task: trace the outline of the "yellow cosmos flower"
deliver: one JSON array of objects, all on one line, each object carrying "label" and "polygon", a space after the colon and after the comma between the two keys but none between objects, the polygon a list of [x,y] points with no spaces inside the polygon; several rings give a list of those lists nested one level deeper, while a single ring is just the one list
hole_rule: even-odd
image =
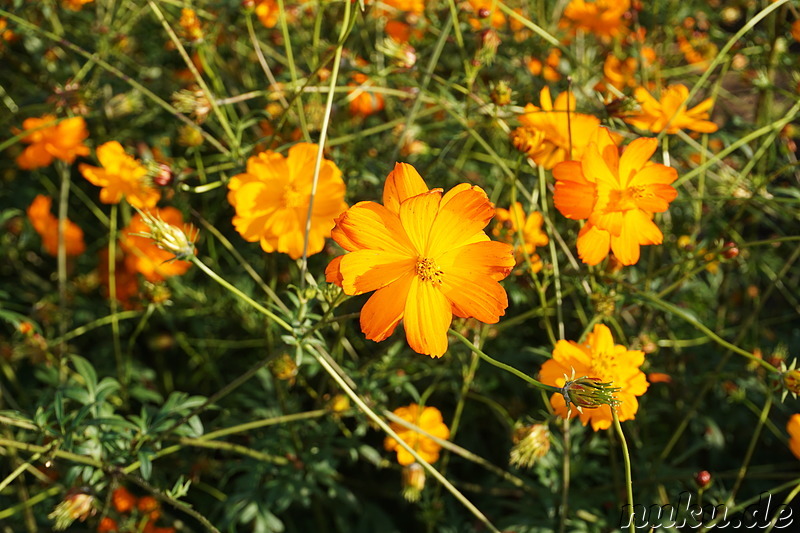
[{"label": "yellow cosmos flower", "polygon": [[[232,224],[247,242],[260,242],[263,251],[286,253],[295,260],[302,257],[315,162],[318,146],[310,143],[301,143],[290,147],[287,157],[273,151],[266,151],[248,159],[246,172],[232,177],[229,183],[228,202],[237,210]],[[311,255],[323,250],[325,238],[330,236],[335,217],[347,209],[347,205],[344,201],[345,185],[339,169],[333,161],[323,159],[313,206],[307,253]]]},{"label": "yellow cosmos flower", "polygon": [[789,442],[789,446],[793,454],[800,460],[800,414],[793,414],[790,418],[787,424],[787,430],[790,436]]},{"label": "yellow cosmos flower", "polygon": [[719,128],[715,123],[708,120],[713,101],[710,97],[691,109],[687,109],[687,100],[690,91],[685,85],[671,85],[662,91],[660,100],[656,100],[646,89],[639,87],[635,89],[634,96],[641,107],[640,111],[623,118],[624,121],[640,129],[658,133],[665,130],[669,134],[674,134],[683,128],[703,133],[713,133]]},{"label": "yellow cosmos flower", "polygon": [[[623,345],[615,345],[609,328],[599,323],[588,336],[584,344],[563,340],[558,341],[550,359],[541,368],[539,376],[542,383],[562,387],[571,376],[579,377],[584,376],[604,382],[612,382],[614,387],[619,387],[616,397],[621,402],[616,408],[620,421],[630,420],[634,418],[638,408],[637,396],[643,395],[649,386],[644,373],[639,370],[644,361],[644,352],[636,350],[627,350]],[[579,416],[583,425],[590,422],[594,431],[610,428],[613,419],[609,404],[594,409],[570,410],[570,417]],[[568,411],[563,394],[552,394],[551,403],[557,415],[566,418]]]},{"label": "yellow cosmos flower", "polygon": [[115,141],[110,141],[98,147],[96,152],[102,168],[84,164],[79,165],[79,170],[88,181],[97,186],[101,186],[100,197],[101,202],[108,204],[115,204],[120,202],[123,197],[134,207],[141,209],[148,209],[154,207],[160,199],[160,192],[151,186],[147,170],[138,160],[127,154],[119,142]]},{"label": "yellow cosmos flower", "polygon": [[[406,407],[401,407],[393,411],[395,415],[417,426],[433,436],[445,440],[449,438],[450,433],[443,421],[441,412],[436,407],[425,407],[421,409],[418,404],[413,403]],[[441,447],[438,443],[419,433],[392,421],[390,428],[428,463],[432,463],[438,460]],[[404,466],[414,464],[415,458],[394,439],[390,437],[385,437],[384,446],[387,451],[396,451],[398,463]]]},{"label": "yellow cosmos flower", "polygon": [[653,221],[653,213],[667,211],[670,202],[677,196],[677,192],[670,184],[677,179],[677,171],[669,166],[648,162],[659,144],[655,138],[639,138],[629,144],[621,156],[607,128],[598,128],[581,161],[562,162],[552,170],[556,179],[554,204],[564,217],[575,219],[588,219],[578,237],[578,253],[583,262],[592,265],[599,264],[611,250],[623,265],[633,265],[640,259],[640,245],[660,244],[664,237]]},{"label": "yellow cosmos flower", "polygon": [[89,148],[83,144],[88,135],[85,122],[82,117],[69,118],[56,123],[56,117],[52,115],[45,115],[40,118],[28,118],[23,123],[24,130],[34,130],[22,139],[22,143],[30,144],[16,160],[20,168],[28,170],[49,166],[55,158],[71,164],[79,156],[84,156],[90,153]]},{"label": "yellow cosmos flower", "polygon": [[256,14],[263,26],[267,28],[271,28],[275,27],[279,19],[280,9],[276,0],[258,0],[256,4],[255,11]]},{"label": "yellow cosmos flower", "polygon": [[495,214],[494,207],[481,187],[459,184],[444,195],[442,189],[429,190],[419,174],[411,165],[398,163],[387,178],[383,194],[384,206],[373,202],[360,202],[338,217],[331,236],[349,253],[334,259],[326,270],[326,281],[338,283],[346,294],[353,295],[376,291],[362,309],[360,318],[362,330],[368,339],[380,341],[390,336],[402,318],[408,343],[417,353],[440,357],[448,348],[447,332],[453,316],[472,317],[486,323],[497,323],[508,305],[507,295],[498,281],[506,277],[514,265],[511,245],[490,241],[483,230]]},{"label": "yellow cosmos flower", "polygon": [[576,101],[573,93],[560,93],[553,102],[549,87],[544,87],[540,93],[540,108],[530,103],[526,105],[524,114],[519,119],[523,129],[530,131],[533,137],[542,136],[541,143],[527,153],[537,164],[551,170],[558,162],[581,158],[593,131],[600,125],[600,121],[594,116],[576,113]]}]

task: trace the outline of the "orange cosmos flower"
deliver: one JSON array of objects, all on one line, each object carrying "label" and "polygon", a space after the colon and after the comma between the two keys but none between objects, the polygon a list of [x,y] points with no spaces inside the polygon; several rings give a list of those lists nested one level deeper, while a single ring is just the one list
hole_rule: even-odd
[{"label": "orange cosmos flower", "polygon": [[611,250],[623,265],[634,265],[640,257],[640,245],[660,244],[664,237],[652,220],[654,213],[666,211],[670,202],[677,196],[677,192],[670,184],[677,179],[677,171],[669,166],[648,162],[658,146],[655,138],[637,138],[626,148],[621,157],[607,128],[598,128],[582,159],[560,163],[552,170],[556,181],[554,199],[555,206],[566,218],[589,220],[580,231],[577,244],[579,257],[587,264],[594,265],[603,260]]},{"label": "orange cosmos flower", "polygon": [[[404,12],[416,15],[422,15],[425,10],[425,0],[382,0],[380,3],[393,9],[400,12]],[[385,13],[385,10],[379,10],[380,13]]]},{"label": "orange cosmos flower", "polygon": [[[535,211],[526,216],[521,203],[515,202],[508,210],[497,207],[495,216],[496,224],[492,232],[494,236],[499,238],[503,237],[504,241],[514,245],[518,264],[524,260],[523,251],[530,257],[533,273],[539,272],[543,265],[540,256],[535,253],[536,248],[547,245],[549,241],[548,236],[542,231],[543,217],[541,213]],[[516,234],[520,232],[521,227],[521,247],[517,246]]]},{"label": "orange cosmos flower", "polygon": [[353,295],[376,291],[361,310],[361,328],[369,340],[380,341],[390,336],[402,318],[408,343],[417,353],[440,357],[448,348],[447,332],[453,316],[472,317],[486,323],[497,323],[508,305],[507,295],[498,282],[509,274],[514,262],[510,244],[489,241],[483,230],[494,215],[494,207],[481,187],[460,184],[444,195],[442,189],[429,189],[412,165],[398,163],[387,178],[383,194],[384,206],[373,202],[360,202],[338,217],[331,237],[350,253],[334,259],[326,270],[326,279],[341,286],[346,294]]},{"label": "orange cosmos flower", "polygon": [[[58,256],[59,230],[59,220],[51,212],[52,198],[42,195],[37,195],[27,210],[28,217],[36,231],[42,239],[42,245],[46,252],[53,256]],[[67,218],[64,232],[65,250],[67,256],[76,256],[82,254],[85,250],[84,236],[81,228]]]},{"label": "orange cosmos flower", "polygon": [[124,487],[120,486],[112,492],[112,504],[117,511],[121,513],[127,513],[134,509],[136,502],[136,497],[132,494]]},{"label": "orange cosmos flower", "polygon": [[59,159],[71,164],[77,156],[84,156],[89,154],[89,148],[82,143],[88,136],[84,119],[80,117],[68,118],[57,123],[55,115],[45,115],[40,118],[28,118],[23,123],[24,130],[36,130],[22,138],[22,142],[30,144],[16,160],[20,168],[30,170],[50,165],[54,159]]},{"label": "orange cosmos flower", "polygon": [[[573,376],[601,380],[621,389],[615,395],[621,403],[616,408],[620,421],[632,420],[638,410],[638,401],[636,397],[645,393],[649,385],[643,372],[638,369],[644,363],[644,352],[636,350],[627,350],[623,345],[615,345],[609,328],[599,323],[588,336],[584,344],[563,340],[558,341],[550,359],[542,367],[539,374],[540,380],[545,384],[561,387]],[[585,425],[590,422],[595,431],[609,428],[613,420],[610,405],[603,405],[595,409],[570,410],[570,417],[580,416],[581,422]],[[556,413],[566,419],[568,411],[562,394],[553,394],[550,401]]]},{"label": "orange cosmos flower", "polygon": [[[396,409],[392,412],[399,417],[417,426],[433,436],[445,440],[449,438],[450,433],[448,427],[444,424],[441,412],[436,407],[425,407],[421,409],[418,404],[413,403],[409,406]],[[433,463],[438,460],[441,447],[438,443],[416,431],[407,428],[393,421],[390,426],[393,431],[428,463]],[[390,437],[385,437],[384,446],[387,451],[396,451],[398,464],[405,466],[410,465],[416,461],[412,455],[399,444],[397,440]]]},{"label": "orange cosmos flower", "polygon": [[102,187],[100,194],[100,201],[107,204],[115,204],[120,202],[124,196],[129,204],[140,209],[148,209],[154,207],[160,199],[160,192],[151,186],[147,170],[139,161],[127,154],[118,141],[110,141],[99,146],[96,151],[97,157],[101,164],[102,168],[84,164],[79,165],[79,170],[88,181],[97,186]]},{"label": "orange cosmos flower", "polygon": [[267,28],[271,28],[275,27],[279,19],[279,6],[276,0],[258,0],[256,4],[255,11],[256,14],[263,26]]},{"label": "orange cosmos flower", "polygon": [[790,436],[789,442],[789,446],[793,454],[800,460],[800,414],[793,414],[790,418],[787,424],[787,430]]},{"label": "orange cosmos flower", "polygon": [[549,170],[560,161],[580,158],[591,137],[592,132],[599,126],[600,122],[596,117],[575,112],[576,102],[573,93],[562,93],[557,95],[555,101],[552,100],[549,87],[544,87],[540,93],[540,107],[530,104],[526,105],[524,114],[519,119],[523,129],[528,130],[533,136],[540,135],[542,139],[540,144],[527,154],[538,164]]},{"label": "orange cosmos flower", "polygon": [[716,124],[708,120],[710,110],[713,105],[713,101],[710,97],[691,109],[687,110],[688,87],[681,85],[671,85],[662,91],[660,100],[656,100],[647,90],[642,87],[635,88],[634,97],[641,106],[641,111],[623,118],[624,121],[640,129],[658,133],[665,130],[669,134],[674,134],[683,128],[704,133],[713,133],[719,128]]},{"label": "orange cosmos flower", "polygon": [[798,19],[793,22],[791,26],[791,34],[794,40],[800,42],[800,19]]},{"label": "orange cosmos flower", "polygon": [[116,521],[109,517],[103,517],[98,525],[97,529],[97,533],[112,533],[118,531],[118,525]]},{"label": "orange cosmos flower", "polygon": [[[287,157],[273,151],[266,151],[248,159],[246,172],[232,177],[229,183],[228,202],[237,210],[232,224],[247,242],[260,242],[263,251],[286,253],[295,260],[302,257],[315,162],[318,148],[317,144],[301,143],[291,147]],[[335,217],[347,209],[347,205],[344,201],[345,185],[341,177],[341,172],[333,161],[323,159],[314,201],[308,245],[308,256],[320,252],[324,246],[324,239],[330,236]]]},{"label": "orange cosmos flower", "polygon": [[573,33],[579,30],[593,34],[605,42],[620,35],[627,30],[627,19],[622,16],[630,7],[630,0],[596,0],[590,3],[583,0],[571,0],[565,9],[559,26],[563,28],[570,28]]},{"label": "orange cosmos flower", "polygon": [[[143,218],[141,214],[137,213],[132,218],[128,226],[122,230],[120,241],[122,248],[126,252],[125,261],[126,268],[130,271],[138,271],[150,282],[162,281],[169,277],[177,275],[183,275],[192,264],[189,262],[175,259],[175,255],[158,247],[155,241],[148,237],[142,236],[150,233],[150,228]],[[165,207],[161,209],[154,209],[148,212],[155,217],[159,217],[165,223],[180,227],[184,223],[183,216],[179,210],[173,207]]]}]

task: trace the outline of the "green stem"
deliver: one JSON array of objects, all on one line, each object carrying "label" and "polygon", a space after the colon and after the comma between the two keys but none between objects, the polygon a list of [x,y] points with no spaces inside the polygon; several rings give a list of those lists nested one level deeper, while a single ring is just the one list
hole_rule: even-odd
[{"label": "green stem", "polygon": [[562,389],[554,386],[544,384],[521,371],[511,366],[501,362],[491,357],[478,348],[467,339],[455,330],[450,329],[449,333],[457,338],[471,350],[491,365],[502,369],[516,376],[534,386],[546,392],[555,393],[561,393]]},{"label": "green stem", "polygon": [[619,438],[623,454],[625,473],[626,492],[628,505],[631,515],[629,516],[631,533],[636,533],[636,528],[634,522],[634,504],[631,469],[631,465],[629,452],[625,436],[623,431],[615,408],[611,408],[612,415],[614,423],[615,430]]},{"label": "green stem", "polygon": [[335,52],[324,114],[320,134],[315,163],[304,234],[303,250],[300,268],[300,292],[302,293],[306,283],[306,277],[308,253],[308,246],[311,230],[314,202],[322,164],[324,150],[334,98],[336,85],[338,78],[344,44],[350,27],[351,3],[345,1],[345,11],[340,30],[339,39]]},{"label": "green stem", "polygon": [[289,324],[269,310],[262,306],[240,290],[221,277],[208,267],[196,256],[192,256],[190,260],[211,278],[270,319],[289,333],[293,332],[292,328]]},{"label": "green stem", "polygon": [[726,502],[726,506],[729,507],[733,505],[737,494],[744,480],[749,465],[763,427],[768,418],[773,402],[773,396],[772,391],[768,390],[765,404],[761,412],[755,429],[750,440],[743,462],[740,467],[734,485]]}]

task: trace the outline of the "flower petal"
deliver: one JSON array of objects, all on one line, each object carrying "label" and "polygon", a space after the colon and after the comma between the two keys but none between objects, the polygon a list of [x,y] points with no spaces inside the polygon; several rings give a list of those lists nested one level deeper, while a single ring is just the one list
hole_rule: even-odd
[{"label": "flower petal", "polygon": [[658,140],[655,138],[638,138],[629,144],[625,149],[620,159],[620,165],[619,180],[622,189],[627,188],[632,177],[647,163],[654,153],[658,146]]},{"label": "flower petal", "polygon": [[576,161],[568,161],[557,164],[552,173],[557,178],[553,197],[555,206],[564,217],[571,219],[587,219],[591,215],[596,199],[596,186],[585,179],[581,169],[581,163]]},{"label": "flower petal", "polygon": [[383,203],[386,208],[395,213],[399,213],[400,205],[403,201],[411,197],[428,191],[428,188],[420,175],[412,165],[404,163],[396,163],[392,172],[387,176],[383,192]]},{"label": "flower petal", "polygon": [[611,237],[609,232],[598,228],[591,224],[586,224],[581,230],[578,236],[577,243],[578,254],[580,259],[585,263],[589,265],[597,265],[609,254]]},{"label": "flower petal", "polygon": [[342,287],[345,293],[349,295],[363,294],[380,288],[392,283],[406,273],[414,273],[415,257],[378,250],[366,249],[351,252],[345,255],[339,265],[339,272],[342,277]]},{"label": "flower petal", "polygon": [[438,213],[442,194],[440,190],[435,189],[407,199],[401,203],[399,214],[401,223],[406,233],[416,249],[424,254],[427,247],[429,236],[434,221]]},{"label": "flower petal", "polygon": [[404,327],[407,340],[411,348],[418,353],[439,357],[445,353],[448,347],[447,332],[452,320],[451,305],[438,286],[428,280],[424,282],[414,275],[410,286],[404,312]]},{"label": "flower petal", "polygon": [[445,272],[442,282],[441,290],[453,306],[453,313],[460,317],[467,318],[471,317],[488,324],[493,324],[499,322],[499,317],[505,315],[505,310],[508,306],[508,300],[505,290],[498,282],[488,276],[470,276],[470,270],[453,268]]},{"label": "flower petal", "polygon": [[[390,211],[383,206],[374,202],[359,202],[336,219],[338,231],[333,233],[334,239],[347,249],[364,249],[383,250],[415,257],[419,255],[411,242],[402,226],[398,215]],[[341,243],[338,239],[340,232],[345,234],[346,238]]]},{"label": "flower petal", "polygon": [[448,250],[462,245],[482,231],[494,215],[494,207],[483,190],[479,187],[474,186],[452,196],[450,200],[441,207],[432,225],[427,248],[423,253],[428,257],[435,257]]},{"label": "flower petal", "polygon": [[483,241],[468,244],[448,251],[434,258],[437,264],[446,274],[455,270],[461,275],[471,278],[481,276],[487,276],[498,281],[506,277],[511,271],[515,264],[512,245],[496,241],[481,240]]},{"label": "flower petal", "polygon": [[392,334],[403,315],[411,283],[415,276],[410,273],[377,290],[369,299],[361,310],[360,319],[362,331],[368,339],[378,342],[384,340]]}]

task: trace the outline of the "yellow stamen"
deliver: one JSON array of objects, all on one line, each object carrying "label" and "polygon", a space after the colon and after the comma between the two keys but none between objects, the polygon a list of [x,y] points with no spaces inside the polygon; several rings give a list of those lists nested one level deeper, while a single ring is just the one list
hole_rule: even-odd
[{"label": "yellow stamen", "polygon": [[428,281],[442,284],[442,279],[443,271],[441,270],[433,259],[425,257],[419,257],[415,266],[416,274],[420,277],[421,281]]}]

